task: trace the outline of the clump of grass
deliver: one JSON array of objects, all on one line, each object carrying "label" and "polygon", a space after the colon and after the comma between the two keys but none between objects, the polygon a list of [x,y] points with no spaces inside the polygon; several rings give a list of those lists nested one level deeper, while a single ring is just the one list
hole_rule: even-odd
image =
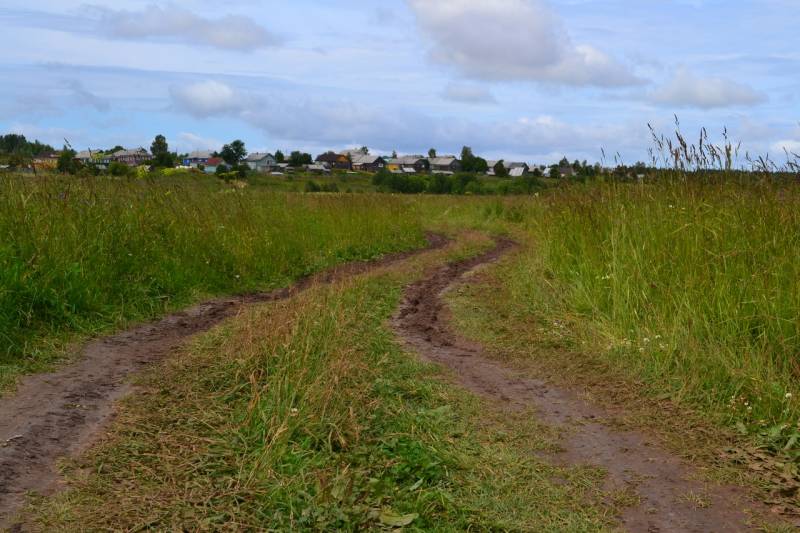
[{"label": "clump of grass", "polygon": [[53,353],[43,341],[76,333],[91,334],[131,320],[152,317],[206,295],[244,292],[284,285],[300,276],[345,261],[371,258],[385,253],[422,245],[424,238],[413,205],[400,198],[385,198],[378,202],[369,196],[305,196],[236,189],[205,181],[115,181],[99,178],[37,179],[6,176],[0,185],[0,386],[21,370],[32,370]]}]

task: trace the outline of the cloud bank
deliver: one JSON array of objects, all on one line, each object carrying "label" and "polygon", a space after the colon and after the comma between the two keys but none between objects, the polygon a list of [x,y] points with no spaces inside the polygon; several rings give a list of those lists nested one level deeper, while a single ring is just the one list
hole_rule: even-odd
[{"label": "cloud bank", "polygon": [[560,18],[541,0],[407,0],[420,28],[433,44],[431,56],[435,62],[453,67],[462,74],[473,79],[500,81],[536,81],[575,86],[619,87],[642,83],[628,68],[601,51],[588,45],[577,45],[572,42]]},{"label": "cloud bank", "polygon": [[722,108],[737,106],[751,106],[762,102],[767,98],[763,94],[746,85],[722,78],[696,76],[687,69],[679,68],[668,82],[662,86],[657,88],[648,95],[648,100],[659,105],[682,107],[692,107],[704,109]]},{"label": "cloud bank", "polygon": [[229,50],[250,51],[279,44],[279,38],[249,18],[236,15],[227,15],[220,18],[205,18],[171,4],[164,7],[152,4],[140,11],[117,10],[101,7],[94,7],[100,14],[99,27],[102,32],[114,38],[134,40],[170,40],[190,44],[196,44]]}]

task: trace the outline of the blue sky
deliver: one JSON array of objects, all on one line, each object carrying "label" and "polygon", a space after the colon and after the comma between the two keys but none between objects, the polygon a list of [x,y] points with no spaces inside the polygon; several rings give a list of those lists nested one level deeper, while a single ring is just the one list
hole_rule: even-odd
[{"label": "blue sky", "polygon": [[456,153],[464,143],[486,158],[511,158],[546,164],[566,156],[593,161],[618,152],[626,163],[648,159],[649,123],[666,134],[674,129],[674,115],[678,115],[683,132],[694,138],[702,125],[718,140],[724,128],[748,152],[784,159],[783,148],[800,153],[800,0],[396,0],[188,1],[162,2],[123,0],[82,4],[55,0],[4,0],[0,10],[0,74],[0,132],[15,131],[59,146],[65,137],[78,149],[148,145],[155,134],[164,133],[175,150],[214,148],[240,137],[251,150],[302,149],[313,152],[366,145],[376,152],[421,153],[434,146],[442,153]]}]

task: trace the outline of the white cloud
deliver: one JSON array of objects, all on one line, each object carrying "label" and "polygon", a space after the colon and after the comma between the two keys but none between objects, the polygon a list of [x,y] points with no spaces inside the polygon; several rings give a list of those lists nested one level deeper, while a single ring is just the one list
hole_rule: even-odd
[{"label": "white cloud", "polygon": [[478,85],[459,83],[449,83],[442,94],[444,99],[456,102],[471,104],[496,104],[497,101],[493,94],[487,89]]},{"label": "white cloud", "polygon": [[577,86],[593,86],[612,87],[634,85],[642,82],[629,69],[604,53],[588,45],[574,45],[562,21],[543,0],[406,0],[417,17],[418,24],[433,42],[432,57],[436,62],[452,66],[468,77],[487,80],[530,80]]},{"label": "white cloud", "polygon": [[793,154],[800,156],[800,140],[781,140],[776,142],[772,146],[772,151],[780,153],[784,153],[787,151]]},{"label": "white cloud", "polygon": [[102,7],[94,7],[100,14],[99,27],[101,31],[115,38],[136,40],[141,39],[161,39],[174,40],[190,44],[198,44],[222,49],[247,51],[277,45],[280,39],[250,18],[237,15],[227,15],[218,19],[204,18],[169,3],[165,8],[152,4],[140,11],[114,10]]},{"label": "white cloud", "polygon": [[181,87],[173,87],[170,91],[173,102],[178,108],[195,116],[202,117],[221,114],[227,114],[241,110],[243,105],[243,96],[225,83],[210,80],[208,81],[200,82]]},{"label": "white cloud", "polygon": [[662,105],[707,109],[738,106],[750,106],[764,101],[767,97],[749,86],[726,79],[715,77],[703,77],[697,76],[685,68],[679,68],[668,82],[662,86],[649,93],[648,98],[651,102]]}]

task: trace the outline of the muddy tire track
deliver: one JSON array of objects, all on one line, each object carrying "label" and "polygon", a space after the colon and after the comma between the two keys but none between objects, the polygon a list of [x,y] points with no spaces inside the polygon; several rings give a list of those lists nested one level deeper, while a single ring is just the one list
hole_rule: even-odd
[{"label": "muddy tire track", "polygon": [[635,492],[639,503],[623,509],[619,519],[624,530],[636,532],[732,532],[753,530],[750,524],[753,514],[763,516],[766,507],[748,500],[745,489],[700,481],[699,471],[676,456],[660,448],[642,432],[613,428],[600,423],[610,414],[582,400],[576,392],[554,386],[543,381],[522,377],[512,369],[486,355],[481,348],[454,335],[448,324],[448,314],[442,299],[442,294],[473,269],[497,260],[515,247],[513,242],[500,238],[494,248],[479,256],[443,266],[406,289],[403,303],[393,321],[393,327],[405,344],[425,359],[450,369],[455,379],[468,390],[513,409],[534,409],[541,421],[562,431],[564,436],[559,443],[562,452],[544,458],[550,462],[561,465],[591,465],[603,468],[607,473],[605,490]]},{"label": "muddy tire track", "polygon": [[444,247],[450,241],[439,234],[427,234],[428,246],[422,249],[388,255],[374,261],[348,263],[303,279],[290,287],[273,291],[212,300],[127,331],[91,342],[84,348],[78,360],[51,373],[28,376],[22,379],[15,395],[0,399],[0,529],[8,527],[25,501],[27,491],[48,495],[58,489],[60,477],[55,466],[60,458],[78,455],[95,440],[113,415],[115,401],[133,391],[129,377],[165,357],[189,337],[209,329],[235,314],[246,305],[286,299],[314,285],[329,283],[393,264],[423,252]]}]

